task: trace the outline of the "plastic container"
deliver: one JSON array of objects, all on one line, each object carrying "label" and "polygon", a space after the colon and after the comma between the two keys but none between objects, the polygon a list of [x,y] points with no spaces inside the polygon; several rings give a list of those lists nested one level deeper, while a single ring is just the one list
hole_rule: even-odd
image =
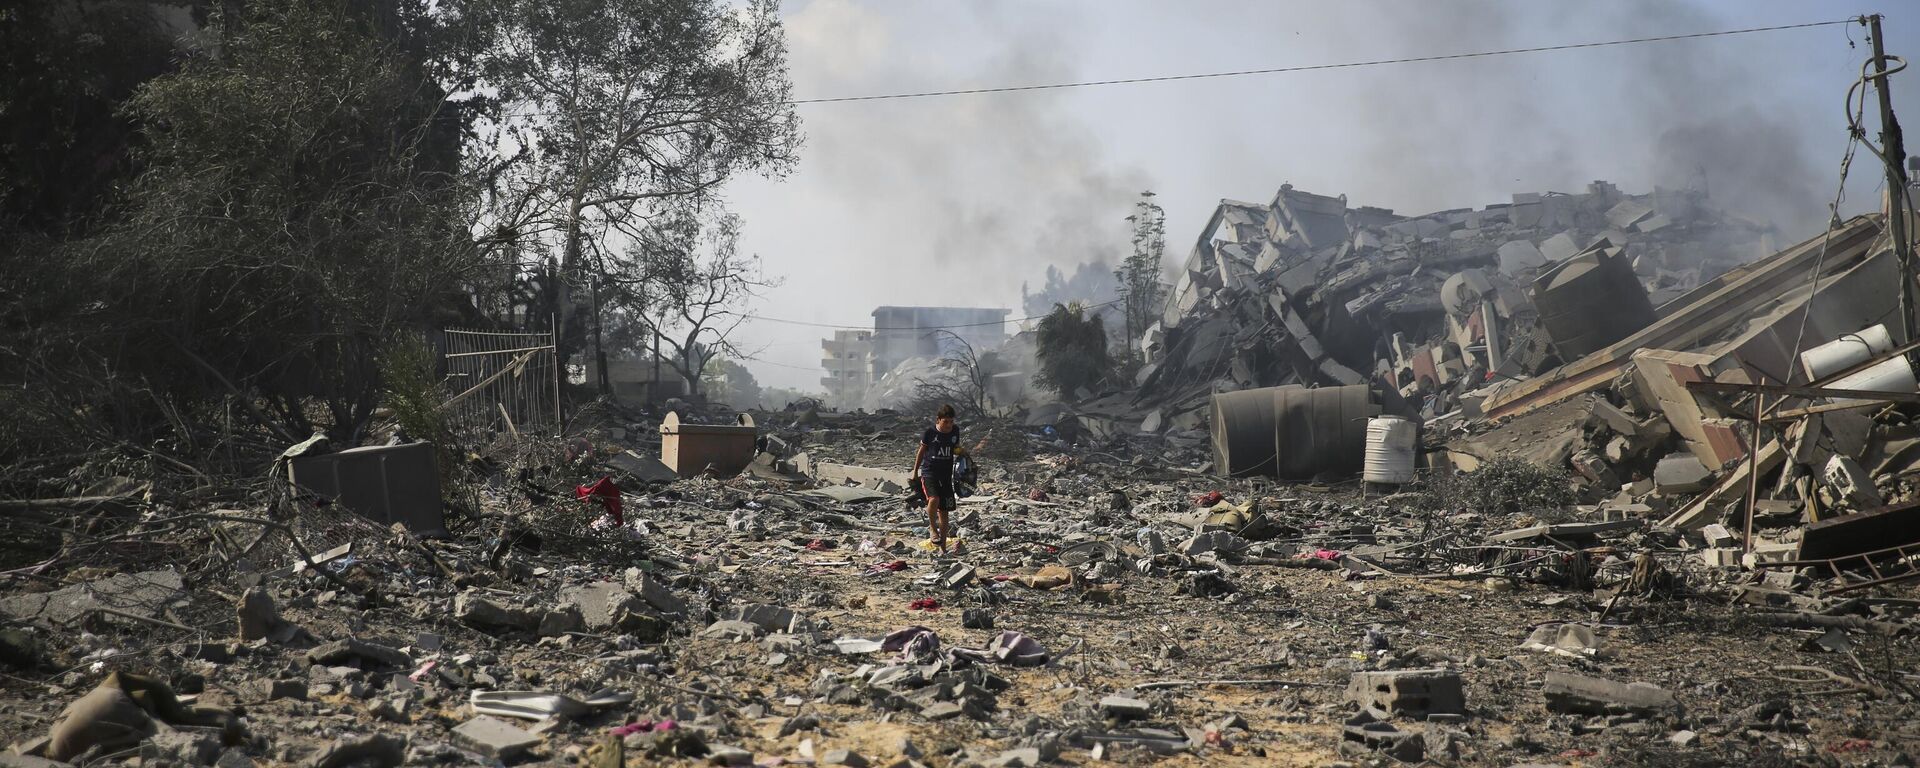
[{"label": "plastic container", "polygon": [[1414,478],[1414,462],[1417,434],[1417,429],[1411,420],[1395,416],[1383,416],[1368,419],[1363,480],[1370,483],[1399,485],[1411,482]]},{"label": "plastic container", "polygon": [[1920,391],[1920,381],[1916,380],[1915,372],[1904,356],[1897,356],[1833,382],[1828,388],[1847,390],[1908,393]]},{"label": "plastic container", "polygon": [[1892,349],[1894,344],[1889,331],[1883,323],[1852,333],[1846,334],[1834,340],[1807,350],[1799,356],[1808,380],[1817,380],[1832,373],[1857,365]]}]

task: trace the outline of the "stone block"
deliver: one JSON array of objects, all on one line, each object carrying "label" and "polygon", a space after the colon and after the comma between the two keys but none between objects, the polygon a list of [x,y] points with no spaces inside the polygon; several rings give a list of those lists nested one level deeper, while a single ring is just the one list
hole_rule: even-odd
[{"label": "stone block", "polygon": [[1346,692],[1347,699],[1365,707],[1376,707],[1391,713],[1415,717],[1424,717],[1432,714],[1461,715],[1466,714],[1462,683],[1458,673],[1440,669],[1355,672],[1350,679]]},{"label": "stone block", "polygon": [[452,743],[461,748],[500,761],[506,761],[518,756],[541,743],[541,737],[519,728],[503,720],[489,716],[482,715],[466,722],[452,730]]}]

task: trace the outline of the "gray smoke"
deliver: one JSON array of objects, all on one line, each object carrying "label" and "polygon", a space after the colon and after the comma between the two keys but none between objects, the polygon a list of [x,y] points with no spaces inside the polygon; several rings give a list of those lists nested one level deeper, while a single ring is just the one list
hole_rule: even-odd
[{"label": "gray smoke", "polygon": [[[882,174],[820,165],[835,194],[913,235],[892,244],[900,260],[914,266],[914,279],[938,284],[951,297],[902,300],[893,303],[1016,307],[1022,283],[1043,281],[1048,264],[1070,271],[1083,262],[1116,261],[1128,248],[1129,227],[1123,219],[1136,195],[1150,185],[1139,165],[1110,156],[1093,123],[1074,113],[1059,93],[1038,93],[876,102],[808,112],[808,156],[821,159],[854,154],[890,160]],[[989,6],[974,11],[997,30],[991,45],[981,46],[979,59],[956,63],[956,71],[904,61],[898,39],[884,76],[865,86],[880,91],[918,90],[937,85],[1027,83],[1079,79],[1070,40]],[[830,0],[825,7],[806,11],[861,16],[870,10]]]},{"label": "gray smoke", "polygon": [[[747,222],[746,245],[789,281],[762,308],[769,316],[856,323],[879,304],[1019,306],[1022,285],[1042,286],[1050,265],[1069,277],[1088,265],[1111,264],[1128,251],[1126,217],[1139,190],[1153,188],[1167,211],[1168,262],[1178,264],[1220,198],[1267,202],[1281,183],[1411,215],[1504,202],[1517,192],[1579,191],[1598,178],[1637,194],[1657,186],[1705,188],[1719,207],[1778,225],[1783,245],[1814,234],[1826,216],[1846,138],[1841,95],[1867,50],[1858,28],[1826,28],[1592,49],[1187,82],[806,106],[807,141],[798,175],[786,184],[736,185]],[[1807,5],[1759,0],[1625,0],[1587,4],[1513,1],[1167,4],[1048,2],[891,3],[879,0],[787,0],[797,96],[837,96],[1329,63],[1619,39],[1837,18],[1868,9],[1857,0]],[[767,324],[753,329],[787,370],[779,380],[808,385],[819,332]],[[1864,151],[1855,165],[1844,214],[1877,207],[1880,170]],[[1920,73],[1895,76],[1896,104],[1920,109]],[[1913,51],[1920,27],[1892,19],[1890,52]]]},{"label": "gray smoke", "polygon": [[[1754,76],[1753,57],[1768,55],[1770,35],[1813,34],[1790,32],[1390,67],[1394,83],[1372,91],[1365,112],[1382,127],[1370,133],[1376,164],[1361,173],[1392,172],[1413,190],[1414,210],[1479,205],[1502,200],[1462,197],[1461,192],[1506,189],[1513,191],[1578,191],[1593,178],[1618,181],[1626,192],[1647,192],[1652,185],[1707,190],[1719,207],[1775,224],[1792,242],[1823,225],[1836,177],[1831,172],[1843,141],[1839,91],[1832,94],[1829,114],[1811,114],[1781,99],[1779,83]],[[1480,1],[1418,6],[1430,12],[1384,14],[1376,19],[1378,33],[1409,54],[1494,50],[1557,40],[1580,42],[1724,29],[1742,24],[1687,3],[1647,0],[1584,4],[1508,3]],[[1832,146],[1834,157],[1814,157],[1812,151]]]}]

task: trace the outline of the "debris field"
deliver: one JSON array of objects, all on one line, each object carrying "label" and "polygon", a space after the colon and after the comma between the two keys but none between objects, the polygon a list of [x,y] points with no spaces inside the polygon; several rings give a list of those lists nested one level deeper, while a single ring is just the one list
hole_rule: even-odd
[{"label": "debris field", "polygon": [[1861,216],[1775,254],[1765,233],[1682,193],[1629,196],[1599,181],[1583,194],[1517,197],[1512,205],[1410,218],[1284,187],[1269,205],[1223,203],[1189,262],[1134,385],[1004,410],[966,423],[984,441],[972,494],[957,501],[953,547],[935,549],[905,472],[927,413],[835,413],[807,403],[752,415],[681,401],[652,412],[598,400],[577,409],[564,436],[499,433],[460,448],[400,440],[363,447],[300,442],[257,478],[207,478],[172,468],[101,463],[50,497],[5,501],[0,618],[0,765],[1095,765],[1912,765],[1920,739],[1915,699],[1920,568],[1920,397],[1887,271],[1897,267],[1879,216]]}]

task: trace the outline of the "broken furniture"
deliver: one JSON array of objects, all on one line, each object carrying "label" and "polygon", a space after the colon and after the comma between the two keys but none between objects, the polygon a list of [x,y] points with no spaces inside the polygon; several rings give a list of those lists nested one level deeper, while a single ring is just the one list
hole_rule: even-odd
[{"label": "broken furniture", "polygon": [[733,477],[746,468],[754,457],[757,431],[751,416],[744,413],[738,415],[736,425],[683,424],[677,412],[669,412],[659,429],[662,436],[661,461],[683,478],[698,476],[709,471],[720,477]]},{"label": "broken furniture", "polygon": [[299,491],[311,493],[362,516],[383,524],[402,523],[411,532],[424,535],[445,535],[445,530],[439,471],[433,445],[424,441],[399,445],[368,446],[327,454],[297,456],[288,461],[288,479]]}]

